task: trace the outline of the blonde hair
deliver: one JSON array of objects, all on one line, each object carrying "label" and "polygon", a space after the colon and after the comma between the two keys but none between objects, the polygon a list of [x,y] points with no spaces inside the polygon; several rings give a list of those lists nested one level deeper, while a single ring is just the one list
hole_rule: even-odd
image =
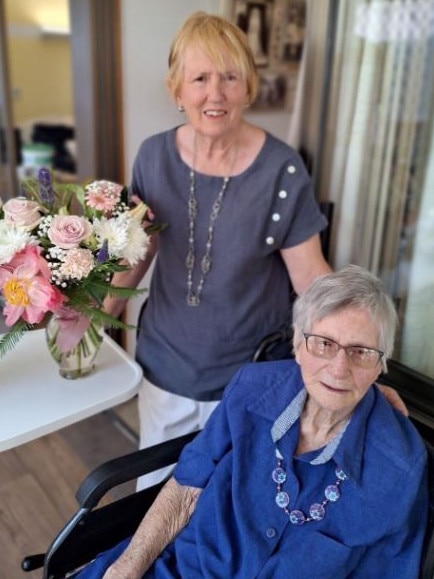
[{"label": "blonde hair", "polygon": [[200,11],[193,14],[187,19],[173,40],[170,50],[168,62],[169,68],[167,78],[167,82],[171,95],[175,99],[178,95],[183,78],[183,68],[186,49],[192,45],[200,48],[216,65],[221,71],[225,71],[229,59],[237,72],[246,83],[249,102],[253,102],[256,97],[258,89],[258,78],[253,55],[246,36],[240,28],[226,19]]}]

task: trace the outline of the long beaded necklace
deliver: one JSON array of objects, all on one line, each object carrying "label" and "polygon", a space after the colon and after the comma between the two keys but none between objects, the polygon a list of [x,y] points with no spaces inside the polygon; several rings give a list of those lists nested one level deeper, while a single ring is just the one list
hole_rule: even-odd
[{"label": "long beaded necklace", "polygon": [[312,504],[309,509],[309,514],[307,517],[301,510],[297,509],[289,510],[288,507],[290,500],[289,494],[283,490],[283,485],[287,479],[287,475],[283,465],[283,459],[276,448],[277,466],[272,472],[272,480],[276,483],[277,491],[275,499],[276,503],[289,517],[291,523],[295,525],[301,525],[308,522],[321,520],[325,517],[326,511],[326,507],[329,502],[334,502],[338,501],[341,495],[340,486],[343,481],[347,479],[345,472],[338,467],[334,470],[337,478],[334,484],[329,485],[325,488],[324,493],[325,499],[321,502],[317,502]]},{"label": "long beaded necklace", "polygon": [[201,296],[206,277],[211,269],[211,254],[215,223],[220,212],[224,196],[231,179],[230,175],[232,171],[236,155],[235,148],[234,149],[229,175],[223,178],[223,183],[220,191],[212,206],[208,227],[208,232],[205,251],[200,264],[200,268],[201,274],[195,291],[193,288],[193,272],[195,264],[195,226],[197,211],[197,202],[195,194],[196,184],[195,171],[194,171],[196,155],[196,137],[194,143],[194,151],[192,168],[190,172],[190,189],[188,203],[189,231],[188,250],[186,259],[187,277],[187,302],[188,306],[199,306],[201,302]]}]

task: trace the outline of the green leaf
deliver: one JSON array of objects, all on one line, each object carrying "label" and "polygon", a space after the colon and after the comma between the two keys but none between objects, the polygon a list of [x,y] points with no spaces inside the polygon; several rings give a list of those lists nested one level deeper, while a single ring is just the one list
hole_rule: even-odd
[{"label": "green leaf", "polygon": [[31,330],[33,327],[32,325],[27,323],[22,320],[18,320],[9,330],[8,332],[0,337],[0,358],[5,356],[4,355],[8,352],[14,349],[27,331]]},{"label": "green leaf", "polygon": [[113,317],[102,310],[82,303],[82,304],[75,306],[74,309],[75,309],[92,320],[92,323],[100,325],[102,327],[130,330],[131,329],[135,329],[136,326],[125,323],[121,319]]},{"label": "green leaf", "polygon": [[113,297],[128,299],[129,298],[135,297],[142,294],[147,292],[147,288],[128,288],[117,286],[112,285],[108,288],[107,295]]}]

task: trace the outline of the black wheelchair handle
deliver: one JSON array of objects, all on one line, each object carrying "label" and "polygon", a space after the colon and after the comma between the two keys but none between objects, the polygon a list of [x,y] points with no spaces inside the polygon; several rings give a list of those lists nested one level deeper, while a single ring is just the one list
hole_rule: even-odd
[{"label": "black wheelchair handle", "polygon": [[23,571],[28,572],[38,569],[44,566],[45,554],[36,554],[34,555],[30,555],[26,557],[22,560],[21,567]]}]

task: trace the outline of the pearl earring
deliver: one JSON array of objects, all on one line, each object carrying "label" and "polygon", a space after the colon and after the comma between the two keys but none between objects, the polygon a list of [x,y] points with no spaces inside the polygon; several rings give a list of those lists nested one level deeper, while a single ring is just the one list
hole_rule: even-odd
[{"label": "pearl earring", "polygon": [[185,112],[185,108],[181,105],[179,103],[178,107],[178,111],[181,112]]}]

